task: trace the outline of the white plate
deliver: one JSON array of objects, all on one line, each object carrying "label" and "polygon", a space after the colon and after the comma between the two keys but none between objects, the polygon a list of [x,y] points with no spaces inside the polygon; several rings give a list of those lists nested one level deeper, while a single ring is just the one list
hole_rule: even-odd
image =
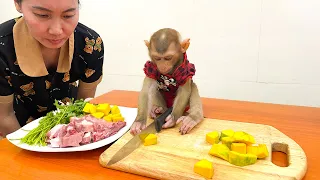
[{"label": "white plate", "polygon": [[39,125],[39,121],[41,118],[37,119],[26,125],[22,127],[18,130],[12,133],[7,135],[6,137],[11,143],[20,148],[27,150],[39,152],[66,152],[85,151],[94,149],[102,147],[111,143],[115,141],[125,134],[130,128],[134,121],[137,114],[137,109],[135,108],[130,108],[126,107],[118,106],[122,115],[125,119],[126,123],[126,125],[115,134],[105,139],[92,143],[75,147],[57,148],[53,148],[49,146],[31,146],[27,144],[19,142],[21,141],[19,140],[9,140],[12,139],[16,139],[24,137],[24,136],[29,132],[24,130],[31,130],[35,128]]}]

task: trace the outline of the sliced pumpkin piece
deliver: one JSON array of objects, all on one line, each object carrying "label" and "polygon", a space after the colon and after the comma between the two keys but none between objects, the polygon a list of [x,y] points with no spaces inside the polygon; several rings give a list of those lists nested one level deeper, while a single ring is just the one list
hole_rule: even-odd
[{"label": "sliced pumpkin piece", "polygon": [[234,151],[239,153],[246,154],[247,145],[244,143],[232,143],[231,146],[231,151]]},{"label": "sliced pumpkin piece", "polygon": [[212,148],[210,149],[209,154],[214,156],[218,157],[227,161],[229,160],[229,153],[230,149],[224,144],[213,144]]},{"label": "sliced pumpkin piece", "polygon": [[196,163],[195,162],[194,168],[194,172],[206,178],[211,179],[213,177],[214,171],[212,162],[209,161],[205,159],[203,159],[201,160]]},{"label": "sliced pumpkin piece", "polygon": [[257,159],[257,156],[252,154],[242,154],[234,151],[230,151],[229,154],[229,163],[230,163],[237,166],[244,166],[251,165],[255,163],[256,163]]},{"label": "sliced pumpkin piece", "polygon": [[211,144],[215,144],[219,143],[219,132],[217,131],[213,131],[206,134],[206,141]]}]

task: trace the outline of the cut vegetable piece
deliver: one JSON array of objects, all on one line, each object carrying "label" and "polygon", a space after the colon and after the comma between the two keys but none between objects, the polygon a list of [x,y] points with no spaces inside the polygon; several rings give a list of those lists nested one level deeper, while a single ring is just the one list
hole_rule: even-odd
[{"label": "cut vegetable piece", "polygon": [[221,139],[222,143],[223,144],[224,144],[230,149],[231,149],[231,145],[234,141],[234,138],[232,137],[224,137]]},{"label": "cut vegetable piece", "polygon": [[255,142],[255,140],[253,136],[245,132],[241,131],[236,131],[233,136],[234,140],[235,138],[234,142],[240,142],[248,144],[246,145],[254,144]]},{"label": "cut vegetable piece", "polygon": [[144,145],[147,146],[157,144],[157,136],[154,134],[149,134],[144,140]]},{"label": "cut vegetable piece", "polygon": [[244,143],[232,143],[231,146],[231,151],[234,151],[239,153],[246,154],[246,150],[247,146],[246,148],[247,145]]},{"label": "cut vegetable piece", "polygon": [[251,165],[255,163],[256,163],[257,159],[257,156],[252,154],[242,154],[234,151],[230,151],[229,154],[229,163],[230,163],[237,166],[244,166]]},{"label": "cut vegetable piece", "polygon": [[94,104],[88,103],[86,103],[82,111],[86,113],[91,113],[91,112],[95,113],[95,108],[96,108]]},{"label": "cut vegetable piece", "polygon": [[113,105],[115,106],[112,106],[111,110],[111,114],[116,114],[120,113],[120,110],[118,106],[117,105]]},{"label": "cut vegetable piece", "polygon": [[213,175],[214,171],[212,162],[209,161],[205,159],[203,159],[201,160],[196,163],[195,162],[194,168],[194,172],[206,178],[210,178],[209,179],[213,177]]},{"label": "cut vegetable piece", "polygon": [[98,104],[96,110],[98,112],[102,112],[105,114],[103,115],[108,115],[109,114],[111,109],[109,104],[107,103],[103,103],[105,104]]},{"label": "cut vegetable piece", "polygon": [[248,146],[247,147],[247,154],[251,154],[256,155],[258,159],[261,159],[269,156],[269,153],[267,148],[265,144],[253,144]]},{"label": "cut vegetable piece", "polygon": [[96,112],[92,114],[90,114],[96,118],[100,119],[103,118],[104,114],[103,112]]},{"label": "cut vegetable piece", "polygon": [[211,144],[215,144],[219,143],[219,132],[217,131],[212,131],[214,132],[210,132],[206,134],[206,141]]},{"label": "cut vegetable piece", "polygon": [[209,154],[214,156],[218,157],[227,161],[229,160],[229,153],[230,149],[224,144],[213,144],[212,148],[210,149]]},{"label": "cut vegetable piece", "polygon": [[225,129],[227,130],[223,130],[221,133],[221,135],[220,139],[222,139],[224,137],[232,137],[234,134],[234,130],[230,129]]}]

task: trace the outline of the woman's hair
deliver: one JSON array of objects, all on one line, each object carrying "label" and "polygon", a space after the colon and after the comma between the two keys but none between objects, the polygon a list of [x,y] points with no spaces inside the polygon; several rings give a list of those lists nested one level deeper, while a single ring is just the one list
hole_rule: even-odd
[{"label": "woman's hair", "polygon": [[[21,4],[22,0],[14,0],[19,4]],[[78,0],[79,5],[80,4],[80,0]]]}]

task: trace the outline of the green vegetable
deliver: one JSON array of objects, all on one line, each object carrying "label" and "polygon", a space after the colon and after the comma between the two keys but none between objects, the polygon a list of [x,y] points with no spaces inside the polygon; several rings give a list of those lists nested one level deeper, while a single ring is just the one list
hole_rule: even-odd
[{"label": "green vegetable", "polygon": [[84,115],[83,111],[82,111],[86,103],[83,99],[79,100],[73,101],[73,98],[70,104],[71,105],[60,105],[56,99],[54,104],[59,112],[55,112],[55,114],[53,111],[49,112],[39,121],[39,125],[28,133],[27,135],[20,139],[21,142],[30,145],[34,145],[45,146],[47,145],[46,140],[46,135],[48,131],[49,131],[55,126],[59,124],[67,124],[70,122],[70,118],[73,117],[79,117]]}]

